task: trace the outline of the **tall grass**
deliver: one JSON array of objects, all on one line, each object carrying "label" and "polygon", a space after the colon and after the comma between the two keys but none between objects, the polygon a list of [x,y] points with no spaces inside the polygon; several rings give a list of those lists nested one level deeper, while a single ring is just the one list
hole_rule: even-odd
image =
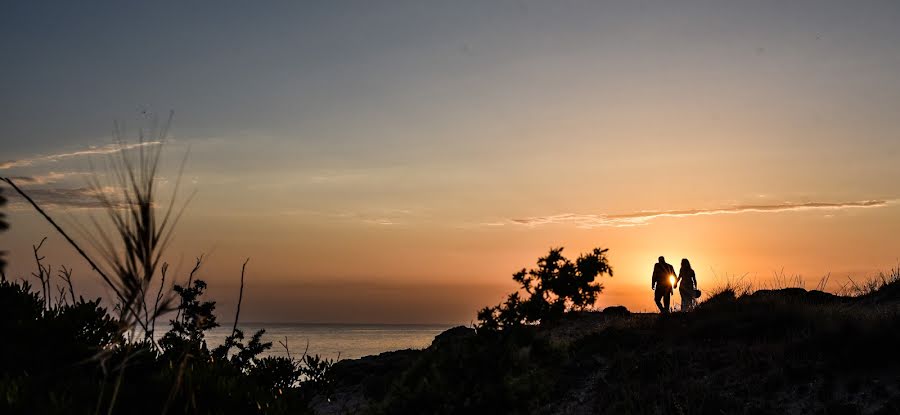
[{"label": "tall grass", "polygon": [[[883,271],[874,276],[858,280],[848,275],[847,281],[835,290],[830,292],[826,289],[831,279],[830,273],[824,275],[811,290],[824,292],[846,299],[871,299],[877,302],[882,299],[900,299],[900,265],[885,272]],[[753,283],[747,280],[745,275],[740,277],[726,276],[725,280],[716,287],[706,293],[705,298],[700,304],[709,304],[750,295],[757,293]],[[805,280],[800,276],[795,275],[789,276],[782,271],[775,273],[772,279],[760,285],[763,291],[790,289],[806,289]]]},{"label": "tall grass", "polygon": [[112,239],[107,234],[107,228],[91,218],[94,227],[93,232],[84,232],[86,239],[99,253],[114,286],[121,295],[123,304],[130,305],[133,312],[126,313],[127,321],[133,320],[143,327],[148,338],[152,338],[153,323],[158,316],[172,309],[175,294],[171,292],[152,294],[150,288],[154,278],[159,277],[162,285],[167,267],[162,258],[189,198],[179,208],[175,207],[187,154],[180,167],[168,205],[163,210],[157,205],[159,180],[158,175],[161,155],[171,122],[172,113],[161,125],[154,119],[147,133],[140,129],[137,146],[128,147],[118,126],[115,131],[115,139],[121,150],[106,157],[105,174],[94,174],[90,180],[91,193],[105,209],[106,215],[114,230]]},{"label": "tall grass", "polygon": [[900,285],[900,265],[887,272],[881,272],[877,275],[858,281],[849,276],[847,281],[839,290],[839,294],[842,295],[856,297],[862,297],[876,294],[880,290],[884,287]]},{"label": "tall grass", "polygon": [[[91,196],[103,207],[106,222],[89,214],[90,226],[73,222],[76,232],[93,250],[91,255],[45,211],[9,178],[1,178],[20,194],[46,219],[91,266],[115,295],[121,323],[129,330],[139,327],[143,332],[144,338],[152,340],[155,320],[161,315],[173,309],[174,292],[162,289],[168,267],[163,261],[163,255],[172,239],[174,228],[190,200],[189,196],[176,208],[182,174],[187,157],[183,158],[168,204],[159,207],[159,169],[162,153],[172,118],[171,112],[164,122],[152,119],[147,130],[139,129],[137,145],[129,144],[117,124],[114,133],[114,139],[119,151],[108,154],[104,160],[102,172],[98,172],[92,160],[91,167],[94,173],[88,181]],[[154,294],[150,288],[157,279],[161,287]]]}]

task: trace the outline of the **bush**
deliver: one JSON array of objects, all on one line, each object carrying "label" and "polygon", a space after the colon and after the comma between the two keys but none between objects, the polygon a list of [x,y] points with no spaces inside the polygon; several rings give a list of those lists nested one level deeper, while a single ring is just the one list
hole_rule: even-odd
[{"label": "bush", "polygon": [[[574,263],[562,255],[563,248],[554,248],[544,257],[538,259],[536,268],[527,271],[523,269],[513,275],[512,279],[521,285],[521,290],[510,294],[504,303],[493,307],[486,307],[478,312],[479,327],[485,329],[497,329],[525,324],[533,324],[559,319],[566,311],[581,310],[592,307],[604,287],[594,280],[599,276],[614,274],[606,256],[608,249],[596,248],[588,254],[581,255]],[[524,291],[524,297],[519,294]]]},{"label": "bush", "polygon": [[245,342],[242,331],[236,330],[223,345],[210,349],[205,340],[205,333],[216,326],[215,303],[201,299],[207,284],[196,279],[190,288],[176,286],[175,290],[180,300],[178,315],[158,345],[142,337],[134,341],[122,335],[121,323],[100,304],[100,300],[87,301],[82,298],[74,304],[63,303],[46,309],[46,301],[26,283],[0,282],[0,330],[8,340],[0,343],[0,413],[93,413],[99,408],[101,412],[158,413],[309,413],[308,403],[314,395],[327,395],[333,382],[330,371],[333,361],[306,355],[300,359],[260,356],[273,345],[261,341],[262,329]]}]

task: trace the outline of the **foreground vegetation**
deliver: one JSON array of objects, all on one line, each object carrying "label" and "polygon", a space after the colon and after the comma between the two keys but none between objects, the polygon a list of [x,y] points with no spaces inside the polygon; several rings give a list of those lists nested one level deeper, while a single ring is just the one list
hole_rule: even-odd
[{"label": "foreground vegetation", "polygon": [[27,283],[0,282],[0,328],[8,340],[0,343],[0,413],[374,413],[568,413],[701,414],[854,413],[887,414],[900,412],[900,359],[896,359],[900,335],[900,273],[896,272],[852,295],[841,296],[795,288],[751,292],[728,287],[704,300],[693,312],[666,315],[630,313],[619,306],[602,311],[572,311],[549,323],[512,325],[502,329],[457,327],[439,335],[428,349],[391,352],[332,364],[307,355],[299,359],[260,356],[271,344],[261,342],[261,332],[246,339],[239,329],[222,346],[212,347],[205,342],[205,332],[216,326],[215,303],[203,301],[204,282],[176,287],[177,305],[170,329],[157,341],[122,334],[120,321],[96,300],[65,298],[48,301]]},{"label": "foreground vegetation", "polygon": [[260,357],[272,344],[261,342],[262,330],[247,340],[239,329],[222,346],[210,347],[205,340],[205,332],[218,326],[214,313],[215,303],[201,300],[206,284],[196,279],[190,287],[175,287],[179,297],[178,316],[160,340],[130,338],[121,332],[121,323],[96,300],[90,301],[80,298],[73,302],[61,300],[58,305],[47,307],[47,301],[27,283],[0,282],[0,328],[5,340],[0,343],[0,413],[80,414],[109,413],[151,414],[172,413],[305,413],[311,395],[327,393],[327,372],[331,363],[312,356],[291,359],[283,357]]}]

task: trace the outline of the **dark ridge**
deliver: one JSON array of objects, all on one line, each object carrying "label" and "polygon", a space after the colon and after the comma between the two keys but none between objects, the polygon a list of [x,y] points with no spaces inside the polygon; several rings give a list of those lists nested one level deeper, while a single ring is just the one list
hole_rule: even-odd
[{"label": "dark ridge", "polygon": [[[346,400],[353,402],[356,413],[532,413],[567,414],[618,413],[648,414],[673,413],[699,414],[714,413],[776,414],[789,413],[860,413],[887,414],[900,412],[900,359],[896,359],[896,345],[900,343],[900,308],[895,280],[866,295],[844,296],[797,288],[763,290],[741,296],[730,289],[713,295],[692,312],[666,315],[631,313],[623,307],[609,307],[599,312],[574,312],[551,324],[476,333],[473,329],[457,327],[440,334],[428,349],[367,357],[357,363],[339,362],[334,373]],[[343,413],[332,407],[317,407],[318,413]]]}]

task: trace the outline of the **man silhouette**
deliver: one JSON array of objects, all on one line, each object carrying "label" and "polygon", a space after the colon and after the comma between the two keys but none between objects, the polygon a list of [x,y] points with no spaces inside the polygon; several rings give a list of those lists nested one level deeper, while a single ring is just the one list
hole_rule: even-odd
[{"label": "man silhouette", "polygon": [[651,288],[655,291],[654,300],[661,313],[668,313],[670,310],[670,298],[673,291],[673,283],[675,276],[674,267],[666,262],[663,256],[659,256],[659,262],[654,265]]}]

